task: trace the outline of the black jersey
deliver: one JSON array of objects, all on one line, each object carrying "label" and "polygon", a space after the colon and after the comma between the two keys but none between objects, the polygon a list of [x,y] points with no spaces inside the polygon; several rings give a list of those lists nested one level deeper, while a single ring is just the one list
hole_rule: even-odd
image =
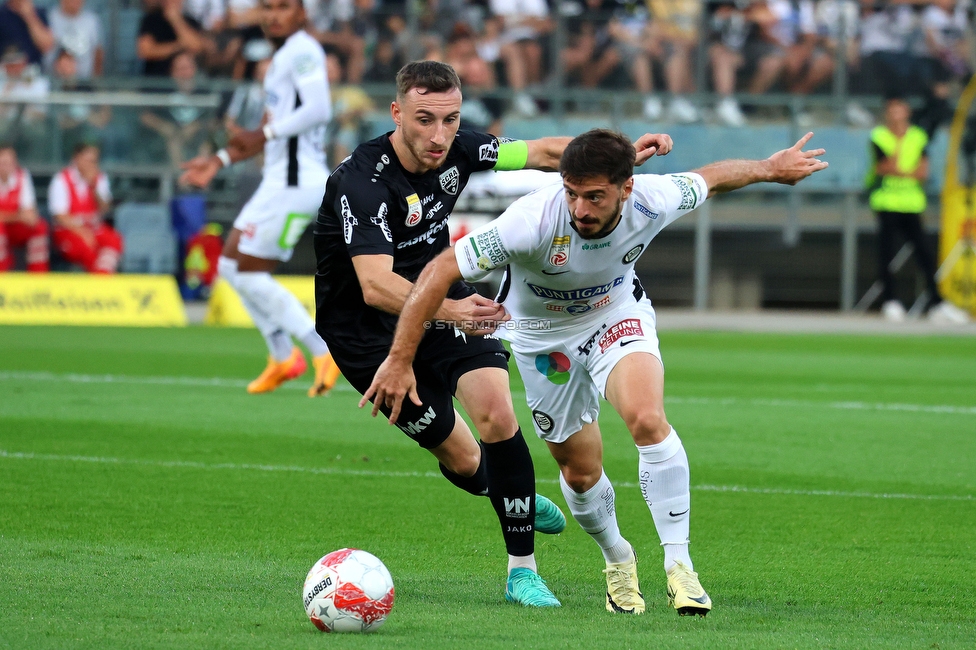
[{"label": "black jersey", "polygon": [[[361,145],[334,170],[327,183],[325,195],[313,231],[317,265],[315,282],[317,330],[331,347],[342,348],[345,357],[354,356],[361,359],[364,366],[382,361],[388,351],[398,317],[370,307],[365,302],[351,258],[358,255],[384,254],[393,256],[393,271],[411,282],[415,281],[426,264],[450,245],[448,218],[471,173],[494,168],[497,159],[498,139],[492,135],[460,130],[440,168],[421,174],[414,174],[405,170],[394,152],[389,133]],[[472,294],[474,290],[460,282],[450,290],[449,297],[456,299]]]}]

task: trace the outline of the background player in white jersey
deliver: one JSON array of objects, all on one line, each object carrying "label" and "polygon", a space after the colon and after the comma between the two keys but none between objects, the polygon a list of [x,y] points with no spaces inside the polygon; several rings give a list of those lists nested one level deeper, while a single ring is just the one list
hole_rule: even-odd
[{"label": "background player in white jersey", "polygon": [[237,133],[217,155],[199,157],[187,163],[181,181],[204,188],[222,167],[264,152],[263,180],[234,223],[218,264],[219,275],[233,286],[268,345],[270,356],[266,370],[247,387],[250,393],[269,392],[304,373],[308,365],[302,351],[291,342],[293,337],[305,345],[312,355],[316,375],[309,396],[325,394],[340,375],[324,341],[315,331],[314,323],[299,301],[269,275],[280,261],[290,260],[295,245],[318,210],[328,175],[324,150],[325,128],[332,114],[322,46],[304,31],[306,16],[302,0],[262,0],[262,28],[276,49],[265,77],[266,117],[262,129]]},{"label": "background player in white jersey", "polygon": [[377,372],[366,397],[375,395],[374,404],[391,407],[394,419],[405,395],[417,401],[411,364],[417,344],[451,284],[462,278],[476,282],[493,269],[509,267],[499,297],[513,320],[498,333],[509,338],[522,375],[537,434],[545,440],[560,469],[560,484],[573,516],[600,546],[606,560],[607,610],[641,614],[646,607],[638,583],[634,550],[619,532],[614,509],[614,489],[602,468],[602,440],[597,423],[601,394],[615,407],[631,433],[639,451],[639,481],[664,549],[669,600],[680,614],[708,614],[712,602],[698,580],[688,551],[690,504],[688,460],[679,437],[666,418],[663,405],[664,370],[655,329],[655,313],[634,274],[634,263],[661,229],[711,196],[762,181],[793,184],[828,165],[816,158],[825,150],[801,151],[812,134],[763,161],[722,161],[685,174],[633,176],[634,149],[624,135],[596,129],[574,139],[563,152],[560,167],[563,183],[543,188],[515,202],[498,219],[459,241],[429,264],[418,279],[402,311],[390,355]]}]

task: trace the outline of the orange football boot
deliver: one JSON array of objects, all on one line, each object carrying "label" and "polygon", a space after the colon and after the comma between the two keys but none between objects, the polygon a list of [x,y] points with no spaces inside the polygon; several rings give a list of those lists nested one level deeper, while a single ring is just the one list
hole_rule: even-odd
[{"label": "orange football boot", "polygon": [[332,389],[341,373],[330,353],[326,354],[313,358],[313,365],[315,369],[315,379],[313,384],[308,391],[309,398],[324,395]]},{"label": "orange football boot", "polygon": [[259,377],[250,383],[247,388],[247,392],[252,394],[272,392],[287,381],[295,379],[305,373],[307,366],[307,362],[299,347],[294,347],[289,358],[280,362],[276,361],[273,357],[269,357],[268,365]]}]

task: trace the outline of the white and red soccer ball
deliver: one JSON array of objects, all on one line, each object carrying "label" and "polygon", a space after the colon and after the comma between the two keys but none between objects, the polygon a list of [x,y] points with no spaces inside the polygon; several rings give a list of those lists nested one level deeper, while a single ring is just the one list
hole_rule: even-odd
[{"label": "white and red soccer ball", "polygon": [[383,563],[370,553],[361,550],[345,548],[326,555],[313,565],[305,580],[303,591],[303,601],[308,618],[319,630],[327,632],[370,632],[380,627],[391,611],[394,600],[394,587],[391,575]]}]

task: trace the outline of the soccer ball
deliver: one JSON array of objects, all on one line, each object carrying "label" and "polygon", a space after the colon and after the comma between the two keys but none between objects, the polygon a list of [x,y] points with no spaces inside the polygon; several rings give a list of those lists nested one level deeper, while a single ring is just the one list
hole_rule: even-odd
[{"label": "soccer ball", "polygon": [[394,587],[391,575],[383,563],[370,553],[361,550],[344,548],[325,555],[310,570],[305,580],[303,591],[303,601],[308,618],[320,630],[326,632],[370,632],[381,626],[391,611],[394,600]]}]

